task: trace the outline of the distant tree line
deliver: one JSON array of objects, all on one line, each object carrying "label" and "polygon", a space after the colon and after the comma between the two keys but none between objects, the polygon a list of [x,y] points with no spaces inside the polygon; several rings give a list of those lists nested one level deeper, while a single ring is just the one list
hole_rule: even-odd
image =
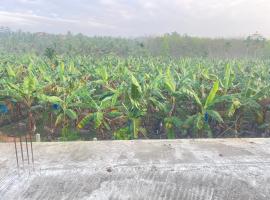
[{"label": "distant tree line", "polygon": [[80,34],[75,35],[69,32],[66,34],[50,34],[42,32],[36,33],[32,33],[19,31],[13,32],[7,27],[0,27],[0,52],[4,53],[19,54],[31,53],[41,55],[53,56],[54,54],[61,55],[63,54],[72,56],[77,55],[89,55],[94,56],[115,55],[123,57],[134,56],[160,56],[183,57],[197,57],[220,58],[270,58],[270,41],[269,41],[261,35],[257,33],[251,35],[246,38],[218,38],[214,39],[208,38],[193,37],[186,35],[181,35],[175,32],[159,36],[153,36],[133,38],[107,37],[103,37],[99,36],[91,37]]}]

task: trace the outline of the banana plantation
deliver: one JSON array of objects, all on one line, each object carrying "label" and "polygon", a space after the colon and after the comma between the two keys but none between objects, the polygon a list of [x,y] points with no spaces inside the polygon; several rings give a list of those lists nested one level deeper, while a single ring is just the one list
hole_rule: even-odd
[{"label": "banana plantation", "polygon": [[8,55],[2,54],[0,60],[0,126],[11,126],[16,123],[25,123],[29,134],[40,133],[43,140],[85,140],[96,138],[100,140],[111,139],[122,140],[151,138],[152,139],[196,138],[241,137],[263,137],[270,136],[270,60],[240,59],[221,60],[206,58],[182,58],[152,57],[130,57],[124,58],[109,55],[99,58],[87,56],[52,56],[46,57],[30,55]]}]

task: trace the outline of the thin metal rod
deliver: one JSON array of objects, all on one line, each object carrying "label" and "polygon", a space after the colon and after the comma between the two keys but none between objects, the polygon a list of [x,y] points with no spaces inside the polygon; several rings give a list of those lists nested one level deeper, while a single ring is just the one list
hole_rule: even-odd
[{"label": "thin metal rod", "polygon": [[32,159],[33,169],[35,172],[34,159],[33,151],[32,140],[32,136],[30,133],[30,137],[31,151]]},{"label": "thin metal rod", "polygon": [[25,139],[26,145],[27,154],[28,166],[30,163],[29,159],[29,155],[28,146],[27,135],[25,135]]},{"label": "thin metal rod", "polygon": [[19,167],[18,154],[17,149],[16,138],[14,135],[14,140],[15,150],[16,158],[18,173],[19,171]]},{"label": "thin metal rod", "polygon": [[24,170],[24,158],[23,149],[21,136],[19,137],[20,141],[21,155],[22,159],[23,167]]}]

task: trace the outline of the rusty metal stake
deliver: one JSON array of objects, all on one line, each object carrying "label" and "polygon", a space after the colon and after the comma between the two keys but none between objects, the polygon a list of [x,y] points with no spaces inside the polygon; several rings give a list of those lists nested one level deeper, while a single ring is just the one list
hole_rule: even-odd
[{"label": "rusty metal stake", "polygon": [[33,150],[32,141],[32,136],[30,133],[30,139],[31,149],[32,161],[33,169],[35,172],[34,158]]},{"label": "rusty metal stake", "polygon": [[24,158],[23,149],[21,135],[19,138],[20,142],[21,154],[23,166],[23,170],[25,170],[24,163]]},{"label": "rusty metal stake", "polygon": [[29,156],[28,146],[27,135],[25,135],[25,139],[26,145],[27,154],[28,166],[30,165]]},{"label": "rusty metal stake", "polygon": [[14,141],[15,149],[16,159],[18,174],[20,172],[19,167],[18,154],[17,147],[16,138],[14,135]]}]

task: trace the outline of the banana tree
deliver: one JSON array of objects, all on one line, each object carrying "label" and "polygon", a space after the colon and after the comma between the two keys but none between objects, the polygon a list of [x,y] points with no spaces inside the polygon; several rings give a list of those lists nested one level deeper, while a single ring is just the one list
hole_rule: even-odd
[{"label": "banana tree", "polygon": [[222,124],[223,120],[222,118],[218,112],[214,110],[214,106],[217,101],[215,101],[217,97],[216,96],[217,93],[219,89],[219,82],[218,80],[214,82],[213,86],[208,95],[206,99],[200,99],[198,95],[191,89],[184,89],[184,91],[183,92],[193,98],[197,105],[199,110],[199,112],[193,115],[189,116],[187,120],[183,123],[182,127],[185,128],[189,128],[193,126],[195,128],[194,131],[198,131],[196,132],[200,135],[197,136],[203,136],[203,130],[206,130],[208,134],[208,137],[212,137],[212,133],[211,130],[209,126],[209,119],[210,117],[214,120]]},{"label": "banana tree", "polygon": [[42,102],[46,102],[51,104],[52,106],[52,111],[56,117],[55,123],[55,127],[60,126],[61,126],[62,130],[62,136],[67,139],[69,129],[71,122],[75,122],[75,124],[78,117],[77,111],[78,113],[82,107],[83,109],[84,107],[84,103],[85,99],[89,96],[88,89],[83,85],[79,84],[71,90],[71,88],[65,89],[67,88],[57,88],[60,89],[58,90],[63,92],[63,94],[58,97],[57,96],[53,96],[43,95],[41,99],[42,99]]},{"label": "banana tree", "polygon": [[[243,89],[238,93],[234,94],[234,99],[232,103],[228,112],[229,117],[236,119],[234,123],[234,130],[235,134],[238,134],[240,130],[244,127],[251,129],[250,125],[256,125],[260,127],[264,127],[264,125],[267,120],[265,117],[265,110],[267,109],[264,104],[259,103],[269,98],[270,86],[268,82],[262,83],[264,82],[258,80],[251,76],[246,79],[247,80],[242,80],[239,87]],[[254,123],[249,123],[252,121]]]},{"label": "banana tree", "polygon": [[111,131],[114,127],[114,121],[119,120],[123,120],[124,116],[122,114],[117,108],[122,105],[117,105],[118,98],[122,95],[122,93],[125,88],[123,85],[118,85],[116,88],[114,77],[109,77],[108,69],[103,66],[95,70],[96,76],[96,80],[91,81],[91,86],[93,93],[84,103],[84,107],[83,108],[88,110],[80,120],[78,124],[77,123],[77,128],[81,129],[85,127],[88,123],[93,123],[93,127],[97,132],[100,138],[105,139],[105,131]]},{"label": "banana tree", "polygon": [[223,89],[224,90],[223,93],[225,95],[227,94],[229,89],[233,86],[233,82],[235,78],[235,74],[232,68],[232,65],[229,63],[227,63],[225,70],[224,79],[221,81],[220,82]]},{"label": "banana tree", "polygon": [[177,105],[177,101],[180,100],[183,95],[183,90],[189,85],[191,73],[186,71],[181,74],[175,71],[174,72],[176,79],[172,76],[170,68],[167,68],[165,76],[163,81],[164,81],[165,88],[167,93],[168,100],[167,105],[168,105],[166,110],[165,108],[166,117],[164,119],[166,134],[169,139],[173,139],[176,137],[174,129],[176,128],[180,128],[181,124],[182,124],[182,120],[178,114],[183,115],[183,113],[177,113],[176,111]]},{"label": "banana tree", "polygon": [[164,118],[166,133],[168,138],[171,139],[175,138],[175,134],[173,130],[173,126],[176,119],[177,118],[172,116],[175,109],[176,103],[176,99],[175,95],[176,91],[176,83],[173,76],[171,74],[170,68],[167,68],[165,76],[164,81],[166,88],[169,93],[169,103],[171,106],[165,119]]},{"label": "banana tree", "polygon": [[18,102],[23,104],[26,108],[28,113],[28,125],[29,133],[33,135],[36,129],[36,125],[34,113],[35,110],[40,108],[38,105],[38,101],[43,91],[43,85],[38,81],[36,76],[31,72],[31,69],[28,70],[28,75],[24,77],[22,83],[21,83],[17,81],[11,82],[11,79],[7,79],[6,81],[2,83],[3,85],[4,90],[2,92],[8,97],[10,97],[14,99]]},{"label": "banana tree", "polygon": [[[136,139],[139,137],[139,133],[143,134],[146,138],[146,129],[143,128],[141,119],[146,113],[147,107],[146,101],[147,103],[145,92],[146,92],[139,82],[134,76],[133,74],[129,73],[130,79],[130,83],[128,80],[127,84],[129,85],[129,90],[122,90],[122,95],[121,95],[124,101],[123,101],[121,105],[119,105],[119,110],[122,114],[125,119],[126,119],[127,124],[125,127],[121,127],[119,130],[115,131],[114,135],[116,139]],[[125,135],[125,137],[121,136]]]},{"label": "banana tree", "polygon": [[100,138],[105,139],[104,130],[105,129],[110,132],[111,128],[112,124],[113,124],[111,119],[110,118],[111,116],[115,117],[119,117],[121,114],[115,107],[116,101],[119,94],[118,94],[116,90],[115,89],[115,93],[106,93],[104,94],[96,101],[92,98],[89,99],[85,104],[84,108],[87,108],[91,110],[91,112],[87,113],[79,122],[77,125],[77,128],[81,129],[91,122],[93,122],[94,126],[94,127],[100,134]]},{"label": "banana tree", "polygon": [[140,84],[136,78],[131,74],[131,86],[130,91],[128,94],[128,100],[127,107],[124,103],[123,106],[128,117],[128,121],[129,131],[132,132],[132,138],[137,139],[139,135],[139,131],[140,132],[145,136],[146,136],[146,131],[141,126],[141,118],[145,115],[146,111],[146,99],[144,99],[144,94],[142,86]]}]

